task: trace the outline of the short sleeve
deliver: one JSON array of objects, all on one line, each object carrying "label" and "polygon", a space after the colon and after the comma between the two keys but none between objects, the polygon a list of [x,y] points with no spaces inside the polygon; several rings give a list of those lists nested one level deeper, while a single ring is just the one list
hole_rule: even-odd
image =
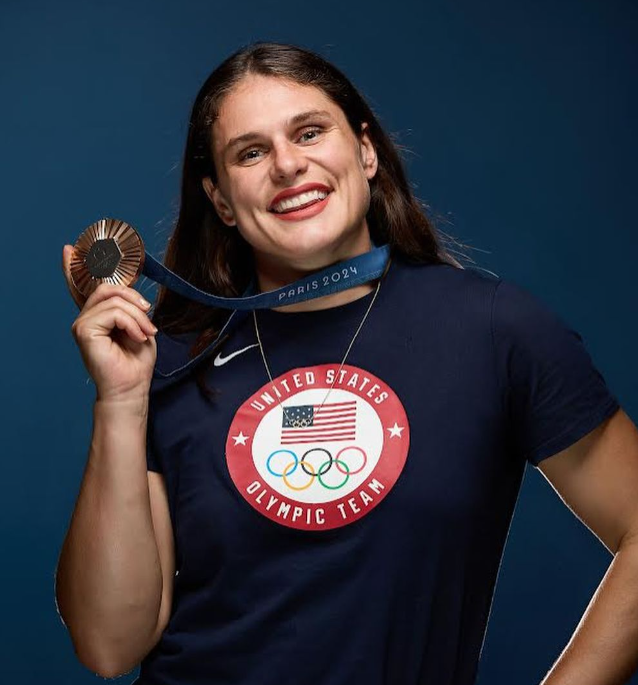
[{"label": "short sleeve", "polygon": [[162,473],[162,468],[151,446],[147,443],[146,457],[147,463],[147,470],[154,471]]},{"label": "short sleeve", "polygon": [[500,279],[495,288],[492,311],[492,332],[496,357],[497,372],[504,398],[512,438],[517,454],[535,466],[542,460],[568,447],[592,430],[619,408],[618,400],[610,391],[602,375],[595,366],[580,334],[567,325],[560,317],[529,292],[516,284]]},{"label": "short sleeve", "polygon": [[147,422],[146,451],[147,470],[151,471],[164,472],[153,444],[152,415],[151,413]]}]

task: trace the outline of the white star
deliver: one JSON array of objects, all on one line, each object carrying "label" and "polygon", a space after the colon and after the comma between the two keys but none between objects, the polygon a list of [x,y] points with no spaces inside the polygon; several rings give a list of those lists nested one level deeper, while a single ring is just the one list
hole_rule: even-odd
[{"label": "white star", "polygon": [[245,435],[240,430],[240,434],[236,436],[231,436],[235,441],[235,445],[240,444],[245,445],[247,440],[249,436]]},{"label": "white star", "polygon": [[397,423],[395,422],[394,426],[386,429],[390,431],[390,438],[395,437],[402,437],[401,432],[405,428],[403,427],[399,427]]}]

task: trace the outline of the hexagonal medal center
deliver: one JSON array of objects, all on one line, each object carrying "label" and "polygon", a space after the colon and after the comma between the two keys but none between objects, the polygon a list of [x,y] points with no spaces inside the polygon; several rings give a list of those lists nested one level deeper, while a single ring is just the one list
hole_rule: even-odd
[{"label": "hexagonal medal center", "polygon": [[122,257],[122,253],[115,239],[111,238],[97,240],[90,248],[85,259],[86,265],[91,275],[95,278],[104,278],[112,276],[117,268]]}]

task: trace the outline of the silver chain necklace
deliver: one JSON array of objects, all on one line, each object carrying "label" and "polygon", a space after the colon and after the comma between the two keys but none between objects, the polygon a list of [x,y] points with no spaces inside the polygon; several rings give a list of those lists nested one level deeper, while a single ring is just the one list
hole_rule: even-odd
[{"label": "silver chain necklace", "polygon": [[[383,276],[379,280],[373,297],[366,311],[364,316],[355,333],[347,349],[337,373],[332,383],[319,408],[321,409],[329,396],[344,365],[347,357],[371,309],[378,294]],[[256,310],[252,310],[256,335],[261,353],[268,376],[272,384],[275,385],[266,359],[257,324]],[[307,418],[291,420],[277,395],[277,400],[284,413],[285,416],[291,426],[296,428],[307,427],[310,423],[311,419]]]}]

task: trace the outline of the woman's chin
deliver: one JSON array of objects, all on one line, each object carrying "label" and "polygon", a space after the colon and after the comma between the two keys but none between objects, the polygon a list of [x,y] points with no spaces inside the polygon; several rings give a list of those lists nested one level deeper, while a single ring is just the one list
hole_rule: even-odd
[{"label": "woman's chin", "polygon": [[327,260],[334,259],[334,255],[340,251],[341,242],[338,236],[329,237],[325,231],[317,234],[304,233],[301,231],[291,240],[286,240],[284,245],[282,245],[282,255],[286,255],[292,259],[314,264],[323,263]]},{"label": "woman's chin", "polygon": [[291,266],[310,270],[320,268],[360,251],[356,245],[367,245],[369,240],[365,225],[355,232],[347,225],[336,226],[334,221],[328,221],[324,212],[324,216],[289,223],[279,222],[264,227],[264,233],[268,236],[267,243],[260,241],[264,246],[263,251],[268,253],[278,260]]}]

